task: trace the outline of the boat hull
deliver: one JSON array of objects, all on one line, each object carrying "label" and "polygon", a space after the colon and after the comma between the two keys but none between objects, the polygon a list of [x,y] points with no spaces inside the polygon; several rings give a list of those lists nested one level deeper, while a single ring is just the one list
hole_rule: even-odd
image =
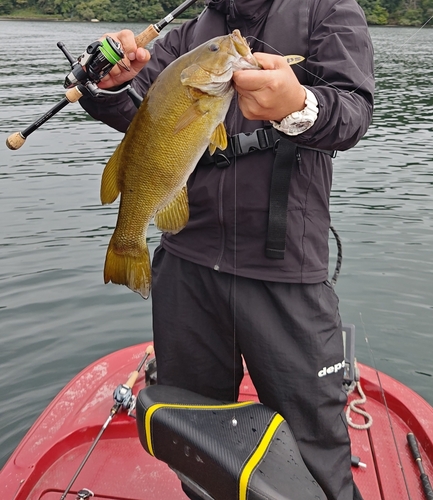
[{"label": "boat hull", "polygon": [[[35,423],[0,472],[0,498],[19,500],[59,500],[107,418],[113,403],[112,396],[115,388],[126,381],[144,356],[148,344],[140,344],[113,353],[97,361],[78,374],[58,395]],[[419,471],[407,444],[406,434],[413,431],[418,441],[426,473],[433,478],[433,408],[413,391],[395,380],[364,365],[360,365],[361,385],[367,397],[366,403],[362,406],[373,418],[373,424],[369,430],[349,429],[352,442],[352,453],[366,464],[366,468],[353,468],[355,480],[365,500],[420,499],[424,499]],[[75,499],[78,491],[85,488],[91,490],[97,499],[130,500],[140,499],[171,500],[186,499],[176,475],[166,465],[147,454],[141,446],[137,434],[135,420],[121,411],[112,420],[73,485],[67,499]],[[247,372],[241,384],[239,400],[257,400],[257,394]],[[144,377],[140,375],[134,387],[135,395],[144,385]],[[364,424],[366,418],[352,413],[353,423]],[[360,396],[352,393],[352,399]]]}]

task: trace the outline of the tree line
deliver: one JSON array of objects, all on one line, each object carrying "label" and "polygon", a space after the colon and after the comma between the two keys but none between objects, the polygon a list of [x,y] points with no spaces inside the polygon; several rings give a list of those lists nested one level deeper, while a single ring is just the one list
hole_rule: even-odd
[{"label": "tree line", "polygon": [[[111,22],[156,22],[162,18],[180,4],[180,0],[0,0],[0,15],[16,17],[40,17],[75,20],[82,21],[94,19]],[[433,0],[357,0],[365,13],[369,25],[389,25],[420,26],[433,16]],[[180,17],[187,18],[193,17],[203,9],[205,0],[199,0]]]}]

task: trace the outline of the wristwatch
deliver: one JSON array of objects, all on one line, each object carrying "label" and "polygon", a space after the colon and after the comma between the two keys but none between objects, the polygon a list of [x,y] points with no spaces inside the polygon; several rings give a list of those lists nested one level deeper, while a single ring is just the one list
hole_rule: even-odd
[{"label": "wristwatch", "polygon": [[281,122],[271,121],[273,127],[286,134],[292,136],[299,135],[312,127],[316,120],[318,115],[318,102],[313,92],[304,87],[306,93],[305,108],[300,111],[294,112],[286,117]]}]

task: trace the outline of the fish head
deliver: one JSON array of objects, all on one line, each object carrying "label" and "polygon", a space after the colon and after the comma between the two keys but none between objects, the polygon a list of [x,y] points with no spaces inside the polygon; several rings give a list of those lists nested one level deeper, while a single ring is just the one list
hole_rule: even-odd
[{"label": "fish head", "polygon": [[232,81],[233,71],[249,69],[261,69],[261,67],[253,55],[247,41],[242,36],[239,30],[234,30],[231,34],[224,36],[214,38],[196,48],[192,53],[192,62],[181,72],[181,81],[183,85],[196,89],[209,95],[221,96],[231,91],[232,87]]}]

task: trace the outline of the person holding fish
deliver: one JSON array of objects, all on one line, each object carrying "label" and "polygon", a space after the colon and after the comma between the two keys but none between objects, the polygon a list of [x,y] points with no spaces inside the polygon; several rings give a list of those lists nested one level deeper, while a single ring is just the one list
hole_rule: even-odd
[{"label": "person holding fish", "polygon": [[[152,289],[154,342],[158,366],[158,383],[180,387],[223,401],[237,401],[244,359],[262,403],[280,413],[291,426],[306,465],[330,500],[362,499],[352,477],[350,444],[344,412],[346,394],[343,390],[344,353],[338,299],[328,279],[329,202],[334,152],[350,149],[364,136],[372,119],[374,86],[372,45],[363,13],[356,0],[208,0],[203,14],[172,29],[148,51],[137,47],[132,31],[125,30],[109,35],[120,41],[127,58],[99,83],[101,88],[116,89],[129,83],[145,98],[138,112],[126,93],[100,98],[84,97],[79,101],[90,115],[127,134],[103,171],[101,201],[109,203],[121,195],[118,222],[107,252],[104,281],[125,284],[146,298]],[[145,232],[152,218],[163,233],[150,268]],[[300,55],[305,59],[293,67],[288,62],[287,55]]]}]

